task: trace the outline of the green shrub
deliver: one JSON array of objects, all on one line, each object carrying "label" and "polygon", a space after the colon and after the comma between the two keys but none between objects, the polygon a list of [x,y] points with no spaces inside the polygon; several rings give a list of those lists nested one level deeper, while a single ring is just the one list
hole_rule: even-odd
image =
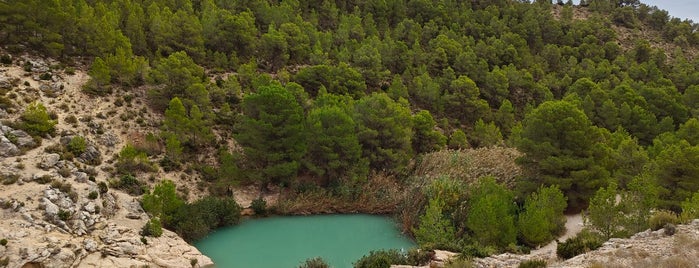
[{"label": "green shrub", "polygon": [[2,54],[4,55],[0,56],[0,63],[5,64],[11,64],[12,62],[12,58],[11,56],[7,54]]},{"label": "green shrub", "polygon": [[163,232],[161,222],[159,218],[157,217],[152,217],[143,227],[141,233],[144,236],[159,237],[161,236]]},{"label": "green shrub", "polygon": [[148,245],[148,239],[147,241],[146,237],[142,236],[140,239],[140,240],[144,245]]},{"label": "green shrub", "polygon": [[99,192],[100,194],[104,194],[108,192],[108,188],[107,183],[103,182],[99,182],[98,185]]},{"label": "green shrub", "polygon": [[251,202],[251,207],[255,213],[255,214],[260,215],[266,215],[267,211],[267,205],[266,201],[261,197],[258,197]]},{"label": "green shrub", "polygon": [[21,119],[20,128],[29,133],[33,135],[37,135],[41,136],[45,134],[49,134],[54,132],[54,126],[56,125],[56,121],[51,119],[49,114],[47,110],[43,104],[36,102],[32,102],[34,103],[29,104],[25,112],[21,115]]},{"label": "green shrub", "polygon": [[75,70],[74,68],[69,66],[70,67],[66,67],[65,69],[65,73],[69,75],[75,75]]},{"label": "green shrub", "polygon": [[198,261],[199,260],[195,258],[191,258],[193,259],[190,259],[190,264],[193,268],[194,267],[197,265]]},{"label": "green shrub", "polygon": [[675,212],[663,210],[656,211],[650,218],[649,221],[650,228],[654,231],[656,231],[662,228],[667,224],[679,224],[679,219]]},{"label": "green shrub", "polygon": [[574,237],[568,239],[564,242],[558,244],[556,253],[559,258],[568,259],[592,250],[599,248],[603,242],[602,238],[598,235],[590,232],[586,230],[584,230]]},{"label": "green shrub", "polygon": [[136,172],[151,172],[155,171],[155,169],[148,159],[148,157],[144,151],[138,149],[132,145],[128,144],[120,151],[117,164],[116,163],[117,172],[120,174],[132,174]]},{"label": "green shrub", "polygon": [[52,75],[49,73],[43,73],[38,77],[42,80],[50,80],[52,79]]},{"label": "green shrub", "polygon": [[477,244],[470,244],[464,247],[464,248],[460,251],[466,255],[471,256],[482,258],[492,255],[496,254],[498,251],[493,245],[485,246],[475,243]]},{"label": "green shrub", "polygon": [[72,216],[70,212],[71,211],[62,210],[64,209],[59,209],[58,215],[59,219],[63,221],[67,221]]},{"label": "green shrub", "polygon": [[692,195],[692,197],[687,199],[683,202],[681,204],[682,211],[681,215],[681,219],[683,223],[688,223],[695,219],[699,218],[699,192],[697,192]]},{"label": "green shrub", "polygon": [[124,191],[133,196],[138,196],[142,194],[147,191],[147,185],[132,175],[126,174],[127,175],[122,175],[118,181],[112,181],[111,186],[112,188],[116,188]]},{"label": "green shrub", "polygon": [[407,252],[407,254],[402,253],[394,249],[386,250],[372,251],[367,255],[364,256],[354,263],[354,268],[372,268],[389,267],[392,265],[410,265],[417,266],[426,264],[431,258],[429,252],[416,249],[412,249]]},{"label": "green shrub", "polygon": [[315,257],[313,258],[306,259],[304,262],[303,261],[299,267],[300,268],[330,268],[329,264],[328,264],[320,257]]},{"label": "green shrub", "polygon": [[190,241],[199,239],[205,236],[209,231],[213,229],[236,224],[240,221],[240,215],[241,207],[231,198],[219,198],[209,196],[198,200],[193,203],[180,207],[176,213],[173,223],[176,227],[174,228],[178,234],[182,235],[186,239]]},{"label": "green shrub", "polygon": [[3,238],[4,239],[0,239],[0,245],[2,246],[6,246],[8,244],[8,240]]},{"label": "green shrub", "polygon": [[87,143],[84,137],[80,136],[74,136],[70,141],[67,146],[67,149],[75,155],[80,155],[85,152],[87,145]]},{"label": "green shrub", "polygon": [[98,192],[96,191],[92,191],[88,194],[88,198],[92,200],[96,199],[98,196]]},{"label": "green shrub", "polygon": [[518,266],[518,268],[543,268],[547,267],[547,263],[545,260],[537,259],[535,260],[528,260],[521,262]]}]

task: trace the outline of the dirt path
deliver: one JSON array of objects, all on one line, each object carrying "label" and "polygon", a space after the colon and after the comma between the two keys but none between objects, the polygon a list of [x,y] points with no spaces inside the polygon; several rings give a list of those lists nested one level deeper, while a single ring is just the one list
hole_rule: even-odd
[{"label": "dirt path", "polygon": [[[557,239],[559,241],[564,241],[578,234],[582,230],[583,226],[583,220],[581,214],[577,214],[573,215],[566,215],[566,222],[565,226],[566,230],[562,236]],[[552,256],[554,257],[556,256],[557,242],[553,241],[547,245],[531,251],[530,255]]]}]

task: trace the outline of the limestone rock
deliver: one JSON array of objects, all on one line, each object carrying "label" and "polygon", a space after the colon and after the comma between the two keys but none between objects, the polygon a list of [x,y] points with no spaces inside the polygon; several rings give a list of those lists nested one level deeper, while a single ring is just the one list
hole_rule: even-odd
[{"label": "limestone rock", "polygon": [[52,154],[47,154],[43,156],[40,165],[40,167],[46,170],[47,169],[54,167],[58,163],[60,159],[60,155],[55,153],[50,153]]},{"label": "limestone rock", "polygon": [[20,152],[19,148],[7,138],[4,134],[0,133],[0,156],[5,157],[14,156],[19,154]]},{"label": "limestone rock", "polygon": [[45,208],[45,213],[47,218],[49,219],[53,219],[57,218],[57,214],[58,214],[60,208],[55,204],[48,199],[44,198],[43,201]]},{"label": "limestone rock", "polygon": [[96,209],[95,208],[96,206],[94,202],[91,201],[84,205],[83,209],[88,212],[91,213],[95,213]]},{"label": "limestone rock", "polygon": [[119,207],[117,203],[117,196],[112,193],[108,193],[103,195],[102,194],[103,204],[103,208],[101,211],[102,214],[108,217],[110,217],[116,214],[116,210],[120,208]]},{"label": "limestone rock", "polygon": [[109,132],[111,133],[104,133],[106,134],[102,135],[102,138],[100,142],[101,144],[111,148],[120,143],[120,140],[118,136],[113,133]]},{"label": "limestone rock", "polygon": [[97,165],[102,162],[101,161],[101,154],[100,152],[95,145],[89,143],[86,147],[84,152],[78,157],[78,160],[84,163],[92,165]]},{"label": "limestone rock", "polygon": [[73,173],[75,177],[75,181],[81,183],[86,183],[88,179],[88,177],[87,173],[83,172],[77,172]]},{"label": "limestone rock", "polygon": [[8,76],[3,73],[0,73],[0,89],[5,89],[9,90],[13,88],[19,81],[19,79],[11,77]]},{"label": "limestone rock", "polygon": [[32,148],[36,146],[37,145],[33,138],[29,134],[22,130],[12,130],[9,135],[12,135],[16,140],[16,145],[21,148]]}]

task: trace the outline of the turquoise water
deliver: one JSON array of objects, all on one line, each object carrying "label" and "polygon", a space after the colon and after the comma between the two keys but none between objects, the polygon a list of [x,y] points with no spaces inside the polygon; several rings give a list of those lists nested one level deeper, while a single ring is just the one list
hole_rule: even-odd
[{"label": "turquoise water", "polygon": [[400,234],[392,220],[388,217],[369,215],[319,215],[311,216],[276,217],[246,220],[239,225],[218,230],[207,237],[195,243],[195,247],[213,260],[217,267],[226,268],[272,268],[297,267],[308,258],[321,257],[333,267],[338,268],[352,267],[352,263],[372,250],[385,249],[407,249],[416,246],[411,240]]}]

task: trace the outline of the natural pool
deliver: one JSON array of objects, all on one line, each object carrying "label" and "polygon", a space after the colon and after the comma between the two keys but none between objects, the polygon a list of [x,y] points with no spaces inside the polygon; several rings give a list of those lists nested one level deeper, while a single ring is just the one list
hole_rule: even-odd
[{"label": "natural pool", "polygon": [[408,250],[416,245],[398,231],[394,222],[388,217],[358,214],[356,215],[329,215],[278,217],[246,220],[239,225],[218,230],[207,237],[195,243],[195,247],[213,260],[217,267],[272,268],[297,267],[308,258],[321,257],[333,267],[338,268],[352,267],[352,263],[372,250],[387,249],[401,249]]}]

